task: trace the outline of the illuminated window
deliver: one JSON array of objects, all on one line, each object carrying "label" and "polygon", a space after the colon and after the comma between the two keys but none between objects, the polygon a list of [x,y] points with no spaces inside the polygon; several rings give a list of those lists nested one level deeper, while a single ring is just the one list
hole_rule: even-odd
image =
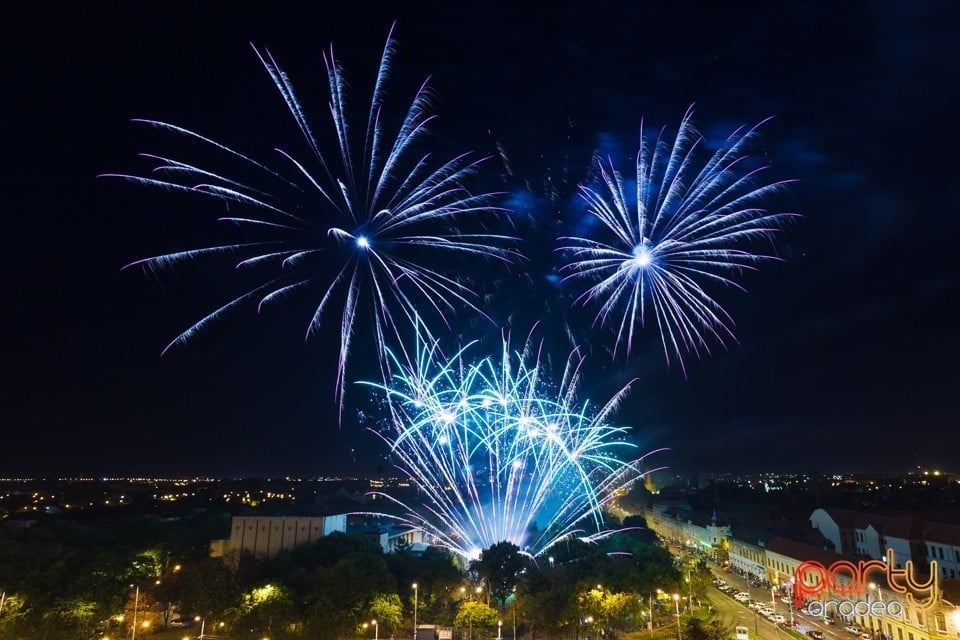
[{"label": "illuminated window", "polygon": [[946,632],[946,625],[945,616],[943,612],[937,611],[934,615],[936,630],[939,632]]}]

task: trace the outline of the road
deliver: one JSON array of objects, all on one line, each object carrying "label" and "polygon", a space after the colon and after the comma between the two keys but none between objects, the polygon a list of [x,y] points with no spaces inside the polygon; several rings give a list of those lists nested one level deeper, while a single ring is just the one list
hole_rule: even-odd
[{"label": "road", "polygon": [[[738,591],[743,591],[750,594],[751,599],[769,603],[772,598],[770,590],[753,587],[746,578],[734,573],[725,573],[712,563],[708,562],[714,575],[722,579],[735,589],[728,594],[711,586],[707,595],[717,614],[717,619],[730,628],[739,625],[748,626],[752,636],[756,636],[763,640],[789,640],[792,636],[788,631],[734,599],[732,595]],[[827,625],[821,619],[812,617],[793,609],[792,615],[798,626],[797,631],[802,634],[813,629],[823,631],[824,640],[857,640],[856,636],[847,632],[841,627],[833,624]],[[773,600],[776,613],[782,614],[789,621],[791,617],[791,608],[787,602]]]}]

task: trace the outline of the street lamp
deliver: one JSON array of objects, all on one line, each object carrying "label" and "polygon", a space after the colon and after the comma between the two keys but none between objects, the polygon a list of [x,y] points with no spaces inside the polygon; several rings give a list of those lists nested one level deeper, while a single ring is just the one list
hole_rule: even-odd
[{"label": "street lamp", "polygon": [[[882,594],[879,587],[876,583],[870,582],[868,586],[870,591],[876,591],[878,601],[883,603]],[[871,630],[875,630],[875,626],[878,624],[882,632],[882,622],[877,620],[877,618],[875,615],[871,617]],[[871,611],[872,614],[872,608]]]},{"label": "street lamp", "polygon": [[[649,615],[650,617],[648,624],[648,628],[650,631],[652,638],[653,632],[653,607],[652,609],[653,601],[653,592],[650,593],[650,598],[648,602]],[[662,593],[662,589],[657,589],[656,592],[658,596]]]},{"label": "street lamp", "polygon": [[414,623],[413,636],[414,640],[417,640],[417,619],[418,597],[418,585],[416,582],[412,584],[414,591],[415,598],[414,599]]},{"label": "street lamp", "polygon": [[204,635],[205,623],[205,618],[204,618],[200,616],[197,616],[193,619],[196,621],[200,621],[201,623],[201,629],[199,637],[202,640]]},{"label": "street lamp", "polygon": [[502,620],[498,620],[498,633],[497,640],[502,640],[502,624],[503,624]]},{"label": "street lamp", "polygon": [[678,631],[678,640],[682,640],[681,631],[680,616],[679,607],[679,603],[680,595],[675,593],[672,597],[675,603],[677,621]]},{"label": "street lamp", "polygon": [[131,640],[136,640],[136,628],[138,608],[139,596],[139,585],[136,585],[134,614],[133,618]]},{"label": "street lamp", "polygon": [[378,635],[378,621],[374,619],[371,623],[374,627],[375,631],[375,640],[378,640],[379,636]]}]

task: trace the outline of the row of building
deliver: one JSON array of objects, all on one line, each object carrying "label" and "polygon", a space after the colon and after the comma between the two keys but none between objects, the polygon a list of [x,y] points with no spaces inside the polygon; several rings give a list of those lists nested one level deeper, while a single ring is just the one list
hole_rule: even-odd
[{"label": "row of building", "polygon": [[[210,553],[211,557],[225,557],[232,553],[246,554],[261,559],[275,557],[281,550],[290,550],[299,546],[316,542],[322,537],[335,532],[345,533],[347,529],[347,514],[325,516],[232,516],[230,538],[210,541]],[[366,528],[363,533],[374,539],[385,553],[390,553],[402,548],[422,551],[426,546],[422,532],[408,527],[379,526]]]},{"label": "row of building", "polygon": [[954,522],[960,514],[910,515],[894,516],[835,509],[815,509],[809,516],[809,526],[793,527],[790,536],[784,535],[783,527],[766,529],[733,526],[718,519],[716,513],[698,513],[686,504],[655,503],[644,512],[648,524],[661,538],[719,562],[752,579],[779,587],[788,602],[868,630],[872,636],[889,640],[927,640],[960,638],[960,526]]}]

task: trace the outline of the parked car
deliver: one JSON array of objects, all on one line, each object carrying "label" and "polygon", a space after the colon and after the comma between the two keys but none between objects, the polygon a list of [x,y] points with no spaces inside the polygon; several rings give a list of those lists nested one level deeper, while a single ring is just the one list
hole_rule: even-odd
[{"label": "parked car", "polygon": [[807,636],[815,640],[824,640],[824,634],[822,631],[815,629],[811,629],[806,632]]},{"label": "parked car", "polygon": [[859,628],[859,627],[852,625],[846,625],[848,626],[844,626],[844,630],[850,633],[855,635],[859,635],[861,632]]},{"label": "parked car", "polygon": [[873,640],[873,635],[869,632],[861,632],[859,636],[860,640]]},{"label": "parked car", "polygon": [[765,606],[759,610],[760,614],[766,617],[769,617],[775,614],[775,610],[769,606]]},{"label": "parked car", "polygon": [[776,614],[770,617],[771,621],[772,621],[777,624],[781,624],[781,625],[786,623],[786,617],[781,614]]}]

